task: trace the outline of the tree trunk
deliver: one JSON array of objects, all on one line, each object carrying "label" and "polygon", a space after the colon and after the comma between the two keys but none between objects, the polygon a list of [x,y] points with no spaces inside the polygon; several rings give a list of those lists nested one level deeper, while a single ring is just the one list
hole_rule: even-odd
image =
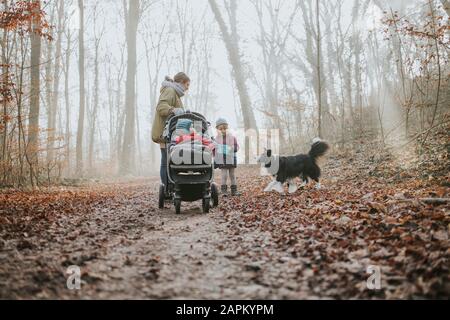
[{"label": "tree trunk", "polygon": [[93,159],[95,140],[95,131],[97,119],[97,113],[99,101],[99,51],[100,39],[95,39],[95,46],[94,69],[94,100],[92,108],[91,119],[91,125],[89,135],[89,144],[88,155],[89,171],[91,175],[93,173],[93,169],[94,163]]},{"label": "tree trunk", "polygon": [[71,142],[70,111],[70,107],[69,86],[69,74],[70,70],[71,40],[71,33],[70,28],[68,28],[66,53],[65,66],[65,74],[64,93],[66,112],[66,125],[65,132],[66,142],[65,140],[66,146],[66,158],[67,172],[70,177],[71,171],[71,154],[70,150]]},{"label": "tree trunk", "polygon": [[142,163],[143,160],[142,155],[141,141],[140,139],[141,135],[140,128],[139,114],[138,105],[137,100],[138,102],[138,93],[136,90],[135,108],[136,116],[135,114],[136,120],[136,135],[135,133],[136,139],[137,149],[138,153],[137,154],[137,158],[139,165],[137,169],[138,169],[138,173],[141,174],[143,168]]},{"label": "tree trunk", "polygon": [[[256,121],[252,107],[246,84],[246,78],[244,74],[242,63],[239,50],[239,46],[237,36],[237,32],[229,32],[225,23],[215,0],[209,0],[209,3],[220,29],[222,37],[228,53],[228,57],[233,69],[233,73],[240,100],[244,123],[245,130],[257,129]],[[249,144],[246,140],[246,161],[249,161]],[[232,15],[230,19],[234,20],[236,18],[234,13],[236,11],[231,9]],[[232,5],[235,9],[235,2],[232,2]]]},{"label": "tree trunk", "polygon": [[122,110],[122,101],[121,97],[122,83],[122,75],[118,77],[117,81],[117,85],[116,108],[116,112],[118,116],[117,118],[116,131],[116,138],[115,143],[116,153],[115,157],[116,159],[116,163],[119,164],[121,157],[121,146],[122,142],[123,132],[125,117],[125,110]]},{"label": "tree trunk", "polygon": [[[148,83],[150,108],[151,108],[150,118],[153,118],[156,107],[157,87],[157,76],[160,72],[160,64],[159,62],[162,57],[160,53],[161,51],[161,40],[158,44],[156,51],[156,58],[155,69],[153,69],[150,63],[151,61],[150,56],[150,52],[148,44],[144,37],[144,43],[146,56],[146,60],[147,72],[149,81]],[[150,161],[153,166],[156,162],[156,145],[151,144],[150,149]],[[156,73],[155,74],[154,80],[152,76],[152,72]],[[150,168],[153,169],[153,167]]]},{"label": "tree trunk", "polygon": [[316,0],[316,20],[317,36],[316,40],[317,52],[317,59],[316,63],[317,71],[317,86],[318,108],[318,134],[320,138],[323,138],[322,123],[322,119],[323,115],[322,110],[322,92],[323,94],[322,86],[321,53],[321,40],[320,17],[320,5],[319,0]]},{"label": "tree trunk", "polygon": [[84,0],[78,0],[80,15],[79,43],[79,83],[80,87],[79,102],[79,115],[77,132],[76,155],[76,172],[78,176],[83,176],[83,143],[84,129],[85,107],[85,61],[84,38]]},{"label": "tree trunk", "polygon": [[55,57],[54,80],[53,85],[52,96],[49,113],[49,121],[48,126],[49,130],[48,135],[48,144],[47,163],[50,164],[54,161],[54,153],[55,137],[56,121],[57,107],[59,96],[60,73],[61,65],[60,66],[62,49],[61,47],[63,26],[64,12],[64,1],[59,1],[58,16],[58,27]]},{"label": "tree trunk", "polygon": [[[53,67],[54,61],[54,48],[53,41],[47,41],[46,45],[45,56],[45,63],[43,63],[45,66],[45,103],[47,118],[47,124],[46,122],[47,132],[46,150],[47,156],[46,167],[47,171],[51,167],[49,159],[51,154],[50,151],[50,140],[52,136],[52,131],[55,129],[51,125],[55,116],[52,112],[53,92],[53,85],[54,71]],[[53,25],[55,20],[55,6],[51,7],[50,24]],[[52,31],[52,37],[54,37],[53,30]]]},{"label": "tree trunk", "polygon": [[311,78],[311,82],[313,83],[313,89],[317,104],[317,110],[318,122],[317,131],[319,135],[323,135],[324,128],[330,127],[331,123],[328,119],[330,114],[328,112],[329,108],[327,95],[323,92],[326,92],[326,79],[323,66],[322,68],[322,43],[320,25],[320,4],[318,0],[300,1],[298,3],[301,9],[306,33],[306,41],[297,38],[298,43],[305,47],[306,60],[309,65],[309,69],[301,59],[297,59],[301,71]]},{"label": "tree trunk", "polygon": [[125,127],[120,165],[120,173],[127,174],[134,172],[134,165],[133,161],[134,157],[135,131],[136,120],[135,103],[136,74],[137,64],[137,56],[136,52],[137,46],[137,32],[139,20],[139,0],[129,0],[129,8],[126,19],[126,29],[127,51],[128,55],[125,103],[126,112]]},{"label": "tree trunk", "polygon": [[233,37],[228,31],[215,0],[208,0],[213,11],[220,28],[223,39],[227,49],[230,62],[233,68],[233,73],[236,83],[236,85],[240,99],[242,111],[244,119],[244,125],[246,130],[251,129],[257,129],[255,117],[251,107],[251,103],[247,88],[239,51],[239,46],[236,37]]},{"label": "tree trunk", "polygon": [[[265,110],[271,113],[270,122],[272,128],[280,129],[280,139],[282,145],[285,140],[282,119],[279,110],[279,90],[278,90],[280,74],[282,67],[283,60],[281,56],[286,44],[287,36],[282,34],[279,29],[280,21],[280,10],[281,4],[274,6],[270,0],[266,4],[262,1],[256,0],[253,3],[258,17],[259,29],[259,36],[258,43],[262,49],[263,59],[261,65],[264,70],[264,75],[263,79],[265,83],[261,89],[264,101]],[[264,20],[264,4],[267,8],[265,9],[270,17],[270,26]],[[286,34],[290,33],[292,16],[286,26]],[[268,30],[266,32],[266,26]]]},{"label": "tree trunk", "polygon": [[[8,101],[4,97],[8,91],[10,61],[9,60],[7,43],[8,45],[8,32],[3,31],[1,47],[2,51],[1,53],[2,63],[1,70],[2,68],[2,85],[1,89],[4,93],[2,99],[2,117],[1,122],[3,126],[2,130],[1,130],[3,134],[0,138],[0,161],[3,162],[6,158],[7,144],[6,142],[7,138],[8,126],[8,122],[3,119],[7,119],[8,113]],[[7,13],[8,7],[8,2],[4,0],[3,6],[4,6],[3,10]],[[3,174],[4,176],[4,181],[6,178],[6,169]]]},{"label": "tree trunk", "polygon": [[32,0],[35,7],[36,14],[33,20],[33,29],[31,35],[31,71],[30,76],[31,80],[30,87],[30,104],[29,117],[28,140],[27,154],[30,167],[30,181],[33,186],[38,184],[37,178],[38,164],[39,134],[40,95],[40,70],[41,48],[41,37],[39,32],[40,22],[40,16],[39,12],[41,9],[41,4],[40,0]]}]

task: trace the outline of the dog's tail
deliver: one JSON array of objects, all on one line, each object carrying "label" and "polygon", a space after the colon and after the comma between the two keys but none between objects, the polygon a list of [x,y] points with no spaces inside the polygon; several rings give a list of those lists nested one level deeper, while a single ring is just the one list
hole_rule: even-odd
[{"label": "dog's tail", "polygon": [[309,155],[313,160],[317,160],[319,158],[323,156],[327,153],[330,148],[329,144],[326,142],[319,139],[315,139],[312,146],[311,151],[310,149]]}]

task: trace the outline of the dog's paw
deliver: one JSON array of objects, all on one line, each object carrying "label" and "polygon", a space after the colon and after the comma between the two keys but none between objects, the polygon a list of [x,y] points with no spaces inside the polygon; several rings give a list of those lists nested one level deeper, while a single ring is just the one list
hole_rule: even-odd
[{"label": "dog's paw", "polygon": [[289,194],[293,194],[297,192],[298,191],[298,187],[297,184],[293,183],[294,184],[290,184],[289,187]]},{"label": "dog's paw", "polygon": [[285,194],[285,193],[282,183],[279,182],[275,184],[273,188],[273,190],[281,194]]},{"label": "dog's paw", "polygon": [[273,190],[273,188],[276,182],[274,182],[274,181],[270,183],[264,190],[264,192],[269,193],[267,192],[272,192]]}]

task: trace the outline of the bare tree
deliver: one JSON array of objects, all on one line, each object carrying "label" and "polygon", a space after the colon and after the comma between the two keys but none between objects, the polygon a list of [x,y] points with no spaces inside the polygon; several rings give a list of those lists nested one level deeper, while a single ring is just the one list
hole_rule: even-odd
[{"label": "bare tree", "polygon": [[30,181],[32,185],[36,185],[39,183],[38,178],[38,165],[39,143],[39,126],[40,104],[40,70],[41,50],[40,21],[40,16],[41,4],[40,0],[31,0],[34,6],[35,14],[33,20],[33,29],[31,33],[31,69],[30,74],[31,78],[30,89],[30,103],[29,116],[28,143],[27,154],[30,167]]},{"label": "bare tree", "polygon": [[115,127],[115,142],[116,156],[116,160],[119,161],[121,157],[121,152],[124,127],[126,110],[124,110],[122,103],[122,87],[123,77],[125,76],[126,66],[125,60],[124,53],[126,45],[122,43],[121,51],[120,62],[117,67],[116,90],[116,101],[115,112],[117,115]]},{"label": "bare tree", "polygon": [[47,162],[49,166],[54,160],[55,137],[57,108],[59,97],[60,73],[61,67],[62,45],[63,24],[64,16],[64,1],[57,1],[58,11],[58,20],[57,29],[56,46],[53,75],[53,87],[51,99],[51,103],[49,107],[48,140],[48,145]]},{"label": "bare tree", "polygon": [[66,40],[66,44],[65,61],[63,68],[64,72],[64,96],[66,116],[65,123],[66,127],[65,128],[65,138],[66,150],[65,154],[66,160],[66,166],[69,177],[71,173],[71,127],[70,122],[71,118],[70,105],[69,81],[72,47],[71,49],[72,36],[70,28],[67,28]]},{"label": "bare tree", "polygon": [[90,120],[88,153],[88,163],[90,174],[94,173],[93,172],[94,155],[95,135],[96,129],[98,126],[97,119],[99,104],[99,61],[100,57],[99,54],[100,46],[104,32],[105,32],[105,28],[103,25],[100,31],[97,30],[97,22],[99,13],[98,10],[98,6],[97,2],[94,6],[93,20],[94,26],[94,88],[93,99],[94,99],[90,113]]},{"label": "bare tree", "polygon": [[[8,83],[9,85],[10,69],[10,57],[8,53],[10,52],[9,47],[9,38],[7,32],[3,31],[1,44],[2,74],[1,84],[2,98],[2,119],[6,119],[8,116],[8,105],[7,92],[9,92]],[[8,121],[1,120],[2,130],[2,135],[0,138],[0,159],[3,163],[6,158],[7,147],[8,125]],[[3,10],[7,13],[9,3],[5,0],[3,3]],[[3,175],[3,180],[5,180],[6,171]]]},{"label": "bare tree", "polygon": [[[49,182],[55,181],[61,174],[94,174],[93,167],[116,171],[123,174],[148,172],[156,167],[136,165],[144,160],[157,164],[157,147],[146,138],[164,75],[185,70],[194,80],[186,105],[212,119],[219,114],[215,100],[222,95],[213,89],[225,78],[215,70],[217,30],[228,56],[230,76],[226,77],[233,89],[234,110],[239,125],[247,129],[257,129],[256,118],[266,125],[279,128],[284,151],[297,152],[317,133],[342,146],[376,136],[386,145],[404,136],[400,129],[407,127],[411,138],[423,131],[420,142],[432,140],[433,127],[441,126],[448,102],[448,31],[446,27],[449,0],[431,0],[425,5],[404,1],[391,2],[378,0],[344,1],[299,0],[291,2],[276,0],[252,0],[248,12],[239,11],[237,0],[211,0],[200,5],[182,1],[131,0],[92,2],[82,0],[46,1],[28,0],[24,3],[8,0],[0,5],[8,18],[23,9],[24,24],[13,27],[2,27],[1,46],[2,64],[0,114],[0,184],[25,185],[28,181],[37,186],[46,167]],[[255,19],[252,32],[240,32],[240,15]],[[80,10],[78,39],[71,25],[77,6]],[[158,9],[142,15],[154,3]],[[112,14],[98,14],[107,7]],[[29,4],[37,11],[30,15]],[[144,76],[149,82],[139,83]],[[55,42],[44,42],[53,37]]]},{"label": "bare tree", "polygon": [[316,62],[317,76],[317,84],[318,120],[318,131],[319,137],[323,137],[322,124],[323,111],[322,108],[322,97],[323,93],[322,84],[322,76],[321,63],[322,65],[321,56],[321,38],[320,15],[320,4],[319,0],[316,0],[316,50],[317,58]]},{"label": "bare tree", "polygon": [[197,80],[196,92],[193,97],[195,108],[208,117],[215,115],[216,111],[213,104],[214,99],[211,88],[211,78],[214,71],[211,61],[212,42],[211,40],[212,34],[209,27],[210,23],[206,21],[204,21],[201,31],[199,31],[200,37],[199,41],[196,42],[195,59],[195,71],[194,76]]},{"label": "bare tree", "polygon": [[[170,19],[170,12],[167,12],[162,26],[158,26],[154,31],[152,27],[153,21],[150,23],[144,23],[142,37],[145,49],[145,55],[148,80],[148,89],[150,109],[150,118],[153,118],[156,107],[159,91],[160,81],[162,77],[161,72],[164,62],[164,58],[168,53],[170,41],[169,23]],[[156,155],[157,153],[156,146],[152,144],[150,148],[150,156],[152,164],[156,164]]]},{"label": "bare tree", "polygon": [[[284,6],[286,6],[286,2],[282,2],[270,0],[263,1],[255,0],[253,2],[258,18],[259,30],[259,35],[257,42],[261,49],[263,59],[262,60],[259,69],[263,70],[262,79],[262,84],[258,86],[261,92],[266,115],[270,116],[271,127],[280,128],[280,139],[284,142],[284,132],[282,123],[283,121],[280,112],[280,90],[281,92],[280,81],[285,65],[284,52],[286,48],[288,38],[293,22],[298,10],[298,4],[294,3],[294,7],[289,7],[290,13],[287,20],[282,18]],[[265,21],[266,13],[270,17],[269,22]]]},{"label": "bare tree", "polygon": [[[50,154],[51,156],[50,147],[50,139],[54,131],[54,127],[50,127],[53,121],[53,118],[56,119],[55,115],[52,111],[53,84],[54,74],[53,75],[54,70],[53,66],[54,64],[54,48],[53,41],[47,41],[46,43],[44,57],[45,63],[42,64],[45,68],[45,75],[44,79],[45,89],[45,103],[47,118],[47,146],[46,144],[47,158],[46,167],[47,173],[49,176],[50,166]],[[50,12],[50,18],[49,22],[53,25],[55,21],[55,10],[58,3],[54,2],[49,6]],[[52,37],[54,37],[54,32],[52,29]]]},{"label": "bare tree", "polygon": [[[231,31],[229,31],[215,0],[209,0],[209,3],[221,31],[222,38],[225,44],[227,50],[230,63],[232,66],[234,79],[237,87],[241,105],[245,129],[248,130],[252,129],[257,130],[256,122],[246,84],[246,77],[245,77],[239,49],[239,44],[237,30],[237,22],[236,17],[237,5],[236,0],[230,0],[229,11],[229,15]],[[246,159],[249,160],[249,143],[246,143]]]},{"label": "bare tree", "polygon": [[319,2],[315,0],[313,5],[313,0],[301,1],[296,1],[301,9],[303,26],[305,30],[306,39],[303,39],[293,32],[289,33],[295,42],[297,47],[303,48],[303,53],[296,51],[287,55],[297,69],[298,68],[313,84],[313,89],[317,105],[318,125],[315,131],[321,135],[328,135],[330,132],[322,132],[324,128],[330,128],[331,125],[330,120],[329,106],[328,97],[326,93],[327,87],[327,82],[323,66],[322,68],[323,61],[321,28],[320,11],[321,7]]},{"label": "bare tree", "polygon": [[[135,112],[136,86],[137,53],[136,52],[137,32],[140,15],[140,0],[129,0],[129,8],[125,10],[126,14],[125,28],[126,32],[127,50],[128,56],[125,101],[126,114],[123,144],[120,165],[120,172],[124,174],[133,172],[134,168],[133,159],[135,139],[136,111]],[[125,8],[127,8],[125,1],[124,3]]]},{"label": "bare tree", "polygon": [[222,37],[225,43],[227,49],[230,62],[233,68],[233,73],[240,98],[242,111],[244,119],[244,124],[246,129],[257,129],[256,122],[247,88],[240,54],[237,31],[235,30],[236,26],[236,0],[230,0],[230,20],[235,22],[232,23],[231,32],[229,32],[224,20],[217,5],[215,0],[209,0],[210,5],[221,31]]},{"label": "bare tree", "polygon": [[84,0],[78,0],[79,12],[80,17],[79,38],[79,61],[78,65],[79,73],[79,84],[80,88],[79,99],[79,115],[77,132],[76,153],[76,171],[79,176],[83,175],[83,145],[84,129],[85,111],[86,105],[85,82],[85,59],[84,36]]}]

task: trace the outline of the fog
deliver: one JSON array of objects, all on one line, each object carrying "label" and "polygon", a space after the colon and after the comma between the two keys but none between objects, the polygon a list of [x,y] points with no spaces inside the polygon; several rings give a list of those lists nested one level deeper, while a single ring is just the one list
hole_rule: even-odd
[{"label": "fog", "polygon": [[[162,81],[182,71],[191,77],[191,86],[183,101],[186,109],[204,114],[213,126],[217,118],[225,117],[234,131],[275,129],[280,131],[280,152],[294,153],[305,149],[312,139],[319,136],[340,147],[355,147],[355,140],[369,137],[384,144],[402,144],[419,131],[434,124],[442,109],[448,106],[448,96],[436,93],[448,92],[448,79],[443,76],[448,65],[448,32],[436,34],[437,41],[410,30],[437,31],[447,18],[443,1],[391,1],[321,0],[287,1],[266,0],[224,1],[161,0],[97,1],[93,0],[52,1],[32,1],[42,9],[39,45],[28,35],[19,40],[20,30],[1,29],[8,42],[2,43],[4,64],[14,65],[10,70],[18,92],[26,97],[20,100],[16,94],[10,106],[4,108],[4,115],[18,116],[13,104],[23,103],[21,111],[29,116],[27,126],[38,125],[39,133],[37,139],[29,139],[19,126],[9,126],[2,132],[4,153],[18,154],[10,158],[8,167],[26,177],[25,156],[39,168],[38,172],[48,178],[129,175],[151,175],[158,171],[160,146],[151,141],[151,131]],[[39,73],[38,97],[30,103],[27,97],[35,97],[28,79],[19,83],[20,75],[26,78]],[[28,157],[29,148],[11,147],[21,140],[32,141],[34,156]],[[41,61],[37,67],[29,64],[33,55]],[[13,8],[17,1],[6,1],[5,8]],[[32,113],[37,110],[38,120]],[[86,106],[80,103],[82,96]],[[6,43],[13,43],[8,49]]]}]

